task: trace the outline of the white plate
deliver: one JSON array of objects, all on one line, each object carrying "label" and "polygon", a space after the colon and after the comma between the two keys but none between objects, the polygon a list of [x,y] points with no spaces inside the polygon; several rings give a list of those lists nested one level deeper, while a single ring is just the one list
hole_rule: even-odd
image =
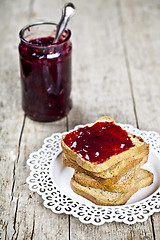
[{"label": "white plate", "polygon": [[[91,223],[95,225],[101,225],[107,222],[117,221],[118,222],[123,222],[127,224],[132,224],[145,221],[151,215],[155,212],[160,212],[160,139],[160,135],[154,132],[148,132],[139,130],[130,125],[122,124],[118,124],[123,128],[132,133],[143,138],[150,145],[149,158],[148,162],[142,167],[150,171],[154,174],[154,180],[152,185],[142,189],[133,195],[125,205],[119,206],[98,206],[73,192],[70,186],[70,180],[73,174],[73,169],[64,167],[62,163],[61,137],[67,133],[58,133],[54,134],[50,137],[45,139],[42,148],[31,154],[27,162],[31,170],[30,175],[26,180],[29,185],[30,190],[34,191],[41,195],[44,201],[44,206],[51,209],[55,213],[62,213],[71,214],[79,219],[82,223]],[[82,127],[82,125],[78,125],[75,129]]]}]

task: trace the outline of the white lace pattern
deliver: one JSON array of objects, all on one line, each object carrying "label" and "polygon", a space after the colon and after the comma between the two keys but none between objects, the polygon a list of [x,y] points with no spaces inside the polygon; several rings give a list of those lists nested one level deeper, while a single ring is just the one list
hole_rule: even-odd
[{"label": "white lace pattern", "polygon": [[[51,164],[57,157],[62,151],[61,146],[61,140],[62,136],[67,133],[57,133],[45,139],[42,148],[37,151],[30,154],[27,164],[30,166],[30,175],[26,180],[29,185],[29,190],[36,192],[41,195],[44,202],[44,207],[51,209],[55,213],[63,213],[70,214],[77,218],[84,223],[91,223],[95,225],[101,225],[106,222],[110,222],[114,221],[119,222],[123,222],[127,224],[133,224],[137,222],[142,222],[146,220],[151,215],[155,212],[160,212],[160,187],[156,187],[155,191],[151,193],[148,197],[141,200],[137,202],[121,206],[113,207],[102,206],[98,206],[93,204],[88,204],[80,202],[64,193],[57,185],[52,179],[51,174],[50,168]],[[149,144],[151,149],[153,149],[158,157],[159,161],[157,165],[160,171],[160,135],[155,132],[151,132],[143,131],[137,129],[130,125],[124,124],[118,124],[123,128],[129,132],[141,137]],[[78,125],[75,129],[82,127],[82,125]]]}]

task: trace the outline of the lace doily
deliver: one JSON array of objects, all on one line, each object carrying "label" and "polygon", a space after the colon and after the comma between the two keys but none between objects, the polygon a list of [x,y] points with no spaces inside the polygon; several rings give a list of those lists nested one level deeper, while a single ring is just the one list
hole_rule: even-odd
[{"label": "lace doily", "polygon": [[[57,133],[45,139],[42,148],[35,152],[31,153],[27,162],[30,167],[30,176],[25,180],[29,185],[29,190],[36,192],[41,195],[44,202],[44,207],[51,209],[55,213],[61,213],[70,214],[77,218],[82,222],[87,224],[91,223],[95,225],[101,225],[107,222],[117,221],[118,222],[123,222],[127,224],[133,224],[137,222],[144,222],[151,215],[155,212],[160,212],[160,180],[158,176],[154,187],[149,195],[140,201],[120,206],[99,206],[95,205],[87,200],[89,202],[81,201],[77,200],[76,197],[66,193],[54,180],[52,168],[54,162],[61,153],[62,152],[61,145],[61,139],[66,133]],[[156,157],[156,164],[155,168],[158,169],[158,173],[160,170],[160,135],[155,132],[151,132],[143,131],[137,129],[130,125],[122,124],[118,124],[123,128],[129,132],[142,137],[150,146],[150,151],[153,151]],[[76,129],[83,126],[81,125],[74,127]],[[155,176],[157,174],[154,173],[154,169],[151,169]]]}]

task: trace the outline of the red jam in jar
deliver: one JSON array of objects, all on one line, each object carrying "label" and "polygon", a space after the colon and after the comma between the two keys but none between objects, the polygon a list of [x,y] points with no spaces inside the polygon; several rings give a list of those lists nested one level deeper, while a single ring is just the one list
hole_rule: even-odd
[{"label": "red jam in jar", "polygon": [[128,135],[128,133],[119,126],[114,124],[113,122],[98,122],[93,125],[89,127],[90,126],[86,126],[77,130],[71,132],[71,133],[67,134],[63,140],[67,146],[77,153],[86,160],[92,162],[99,164],[104,162],[110,158],[111,156],[116,155],[124,151],[125,151],[134,146],[134,144],[133,143]]},{"label": "red jam in jar", "polygon": [[45,122],[54,121],[62,118],[67,115],[72,107],[72,101],[70,96],[71,92],[71,59],[72,45],[70,41],[71,32],[67,29],[57,44],[53,44],[55,34],[56,24],[50,23],[36,23],[25,28],[20,31],[20,42],[19,46],[20,60],[21,82],[22,90],[22,105],[23,109],[27,116],[34,120],[39,121]]}]

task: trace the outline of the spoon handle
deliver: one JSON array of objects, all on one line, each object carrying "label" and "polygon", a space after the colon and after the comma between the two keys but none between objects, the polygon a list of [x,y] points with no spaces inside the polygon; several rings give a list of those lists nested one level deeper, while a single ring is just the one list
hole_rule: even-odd
[{"label": "spoon handle", "polygon": [[62,16],[60,20],[60,21],[57,26],[56,35],[54,39],[54,43],[57,43],[58,42],[66,27],[71,16],[73,16],[75,9],[75,5],[74,7],[73,3],[69,3],[71,2],[67,3],[66,3],[63,8],[62,11]]}]

